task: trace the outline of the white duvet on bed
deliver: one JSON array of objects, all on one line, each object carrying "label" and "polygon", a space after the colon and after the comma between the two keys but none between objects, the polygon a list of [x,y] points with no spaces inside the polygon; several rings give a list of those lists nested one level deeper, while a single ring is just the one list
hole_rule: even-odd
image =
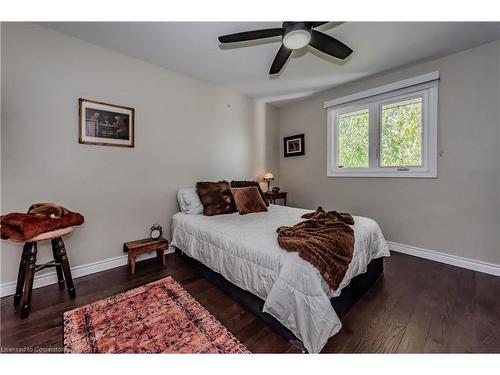
[{"label": "white duvet on bed", "polygon": [[355,223],[353,226],[355,238],[353,258],[342,282],[337,290],[331,290],[316,268],[302,259],[294,252],[288,252],[279,247],[276,230],[279,226],[296,224],[304,220],[300,217],[309,210],[274,205],[270,205],[268,212],[239,215],[238,213],[214,216],[175,214],[172,222],[173,234],[172,243],[187,254],[224,276],[227,280],[265,300],[264,311],[272,315],[299,338],[310,353],[319,353],[328,339],[340,330],[341,323],[331,304],[329,299],[338,295],[354,276],[366,272],[367,264],[373,259],[384,256],[389,256],[388,246],[377,223],[371,219],[354,216]]}]

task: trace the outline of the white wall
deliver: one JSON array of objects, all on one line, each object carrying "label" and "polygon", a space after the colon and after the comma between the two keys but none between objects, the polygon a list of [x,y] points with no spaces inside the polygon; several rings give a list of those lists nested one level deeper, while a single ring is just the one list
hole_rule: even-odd
[{"label": "white wall", "polygon": [[[241,95],[87,43],[33,24],[3,23],[2,28],[1,65],[2,92],[1,143],[2,213],[14,211],[24,212],[32,202],[55,202],[85,215],[86,222],[65,239],[72,267],[123,255],[122,244],[127,241],[145,237],[152,223],[159,222],[170,237],[170,217],[177,211],[176,190],[183,186],[192,186],[199,180],[252,178],[263,173],[265,165],[255,160],[255,155],[268,146],[259,144],[270,140],[254,137],[255,105],[253,100]],[[78,143],[78,97],[134,107],[136,116],[136,148],[125,148],[82,145]],[[16,279],[21,247],[2,240],[1,259],[1,283],[11,282]],[[264,132],[271,130],[278,138],[278,121],[273,124],[262,124]],[[49,259],[50,249],[47,244],[39,247],[41,259]],[[277,153],[273,162],[279,165]]]},{"label": "white wall", "polygon": [[[254,143],[255,147],[254,158],[255,165],[254,170],[259,172],[255,179],[261,181],[265,172],[272,172],[275,179],[272,183],[272,186],[279,184],[279,168],[280,164],[278,151],[280,139],[279,134],[279,110],[273,106],[260,100],[255,100],[254,105],[254,112],[255,116],[254,125]],[[261,187],[267,191],[267,182],[262,182]]]},{"label": "white wall", "polygon": [[[323,92],[280,110],[280,127],[281,137],[305,132],[306,156],[280,159],[280,180],[283,188],[288,191],[290,205],[311,208],[321,205],[325,208],[341,210],[375,219],[381,226],[388,240],[476,260],[500,264],[500,40],[449,56],[426,62]],[[442,154],[438,161],[438,179],[387,178],[329,178],[326,174],[326,110],[322,108],[325,101],[439,69],[441,77],[439,96],[439,143]]]}]

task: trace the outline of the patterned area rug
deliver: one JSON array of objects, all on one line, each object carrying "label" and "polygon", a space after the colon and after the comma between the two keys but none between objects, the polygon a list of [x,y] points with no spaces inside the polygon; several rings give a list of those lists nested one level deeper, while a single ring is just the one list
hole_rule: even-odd
[{"label": "patterned area rug", "polygon": [[231,333],[171,277],[166,278],[64,313],[64,353],[251,353]]}]

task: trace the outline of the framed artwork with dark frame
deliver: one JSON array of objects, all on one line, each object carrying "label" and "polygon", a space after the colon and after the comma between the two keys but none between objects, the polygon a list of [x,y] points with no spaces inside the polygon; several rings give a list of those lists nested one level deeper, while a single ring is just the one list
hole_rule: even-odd
[{"label": "framed artwork with dark frame", "polygon": [[125,147],[134,147],[135,119],[134,108],[111,104],[80,98],[79,101],[79,143],[84,144]]},{"label": "framed artwork with dark frame", "polygon": [[298,134],[300,135],[289,136],[284,138],[284,157],[288,157],[295,156],[305,155],[305,151],[304,134]]}]

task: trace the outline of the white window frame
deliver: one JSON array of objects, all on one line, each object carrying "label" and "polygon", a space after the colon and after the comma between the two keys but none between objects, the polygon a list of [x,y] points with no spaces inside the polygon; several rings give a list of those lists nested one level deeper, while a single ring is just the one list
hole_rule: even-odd
[{"label": "white window frame", "polygon": [[[437,135],[438,113],[438,88],[439,72],[433,72],[356,94],[326,102],[324,106],[327,110],[327,177],[390,177],[433,178],[437,177]],[[411,167],[384,167],[380,165],[381,107],[390,103],[411,99],[418,97],[422,97],[422,165]],[[338,168],[338,152],[337,148],[338,132],[338,116],[345,113],[359,111],[367,108],[369,112],[369,168]]]}]

